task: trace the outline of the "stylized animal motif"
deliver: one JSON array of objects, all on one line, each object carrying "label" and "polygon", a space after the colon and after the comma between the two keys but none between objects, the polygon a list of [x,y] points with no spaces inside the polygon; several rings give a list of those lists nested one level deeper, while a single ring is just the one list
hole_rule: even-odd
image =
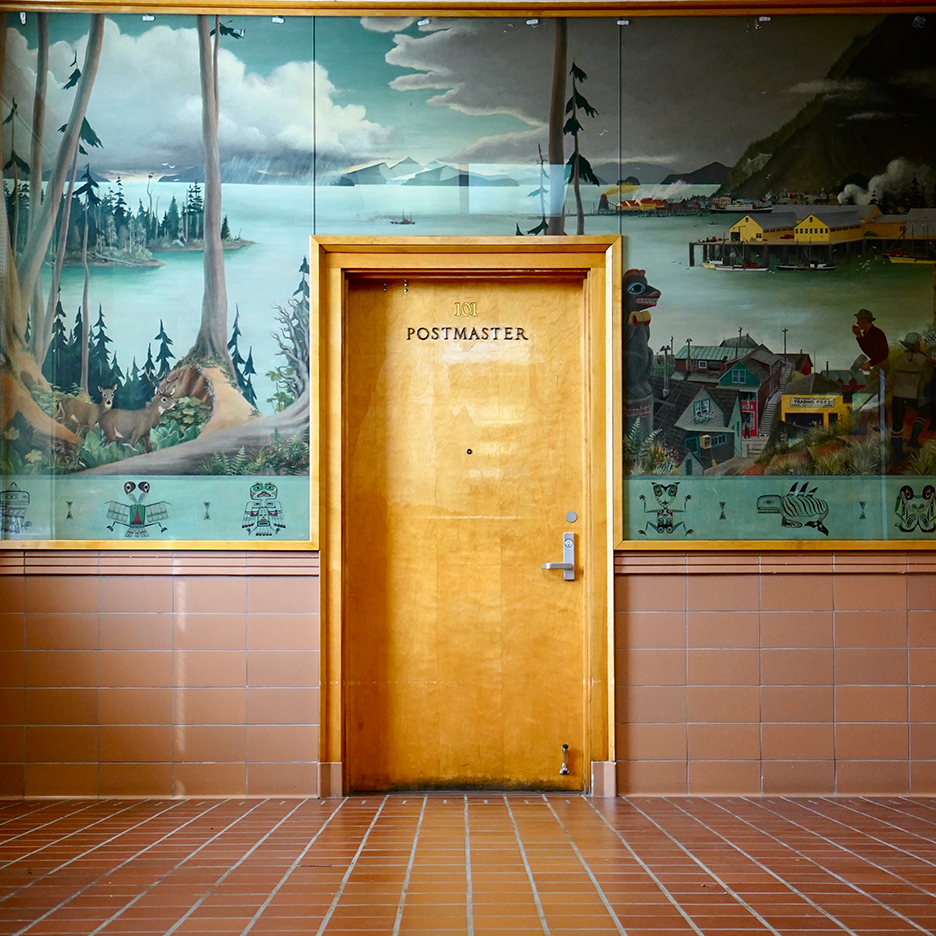
[{"label": "stylized animal motif", "polygon": [[250,489],[250,500],[245,507],[242,528],[257,536],[271,536],[286,528],[281,503],[277,498],[278,492],[277,486],[271,482],[255,482]]},{"label": "stylized animal motif", "polygon": [[98,421],[107,442],[123,441],[135,446],[142,438],[146,453],[151,451],[150,432],[159,422],[163,414],[176,406],[176,400],[164,392],[156,396],[147,406],[139,410],[112,409],[102,414]]},{"label": "stylized animal motif", "polygon": [[68,428],[77,433],[83,430],[90,430],[97,424],[101,415],[112,408],[117,385],[112,388],[98,388],[101,395],[101,403],[96,403],[82,400],[76,397],[64,397],[59,400],[56,409],[56,418]]},{"label": "stylized animal motif", "polygon": [[[168,520],[168,502],[159,502],[148,505],[141,503],[150,490],[150,485],[147,481],[135,482],[129,481],[124,484],[124,492],[131,499],[132,504],[125,504],[112,500],[108,502],[107,518],[113,522],[107,528],[113,532],[116,525],[127,526],[125,538],[148,538],[147,526],[158,525],[163,533],[168,529],[161,522]],[[134,497],[133,492],[138,489],[140,493]]]},{"label": "stylized animal motif", "polygon": [[807,490],[809,482],[805,482],[800,486],[796,482],[785,495],[769,494],[759,496],[756,503],[758,513],[769,514],[781,514],[781,526],[800,528],[804,526],[815,528],[824,535],[830,533],[823,522],[830,512],[828,503],[815,495],[817,488]]},{"label": "stylized animal motif", "polygon": [[641,494],[639,498],[644,506],[644,514],[655,515],[655,520],[646,521],[644,529],[639,531],[640,535],[647,535],[647,529],[655,530],[658,534],[672,534],[681,527],[684,531],[684,535],[688,535],[693,532],[684,521],[674,522],[674,515],[686,512],[685,506],[691,495],[684,495],[682,508],[676,508],[672,506],[673,502],[677,497],[679,482],[653,482],[652,487],[657,507],[648,509],[645,495]]},{"label": "stylized animal motif", "polygon": [[648,345],[650,331],[651,309],[656,305],[661,291],[649,285],[644,270],[632,269],[624,273],[623,281],[625,374],[627,399],[636,400],[652,394],[649,382],[653,364],[653,354]]},{"label": "stylized animal motif", "polygon": [[26,491],[21,490],[16,483],[12,482],[9,488],[0,492],[0,532],[18,534],[30,526],[30,522],[24,519],[30,503],[30,494]]},{"label": "stylized animal motif", "polygon": [[932,485],[926,485],[923,489],[921,495],[917,496],[910,485],[903,485],[900,490],[895,505],[895,511],[899,519],[897,526],[902,532],[911,532],[917,529],[923,533],[929,533],[936,532],[936,488]]}]

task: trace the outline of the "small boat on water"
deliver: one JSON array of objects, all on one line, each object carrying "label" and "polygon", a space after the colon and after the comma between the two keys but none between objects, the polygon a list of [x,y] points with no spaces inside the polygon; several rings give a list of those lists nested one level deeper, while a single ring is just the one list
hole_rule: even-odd
[{"label": "small boat on water", "polygon": [[822,262],[813,262],[809,264],[777,264],[775,268],[779,271],[819,271],[830,272],[836,270],[836,265]]},{"label": "small boat on water", "polygon": [[756,264],[731,264],[712,262],[704,262],[703,268],[729,272],[767,272],[770,267]]},{"label": "small boat on water", "polygon": [[409,225],[416,224],[412,217],[412,213],[408,218],[403,211],[400,218],[392,219],[390,223],[394,224],[403,225]]},{"label": "small boat on water", "polygon": [[912,257],[890,255],[888,259],[890,263],[905,264],[925,264],[932,265],[936,263],[936,259],[931,259]]},{"label": "small boat on water", "polygon": [[710,209],[712,213],[719,213],[723,214],[727,213],[738,214],[764,213],[773,211],[773,205],[753,202],[746,203],[742,202],[735,202],[727,205],[712,205]]}]

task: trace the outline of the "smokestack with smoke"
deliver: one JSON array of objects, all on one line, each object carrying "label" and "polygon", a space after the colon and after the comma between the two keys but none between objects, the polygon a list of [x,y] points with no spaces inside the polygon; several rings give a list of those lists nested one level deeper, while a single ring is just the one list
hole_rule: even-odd
[{"label": "smokestack with smoke", "polygon": [[914,178],[920,186],[928,190],[936,177],[936,173],[927,165],[915,165],[902,156],[888,163],[886,172],[872,177],[869,181],[867,189],[855,184],[848,184],[837,197],[840,204],[849,204],[868,205],[875,196],[879,199],[885,194],[893,196],[900,196],[908,190]]}]

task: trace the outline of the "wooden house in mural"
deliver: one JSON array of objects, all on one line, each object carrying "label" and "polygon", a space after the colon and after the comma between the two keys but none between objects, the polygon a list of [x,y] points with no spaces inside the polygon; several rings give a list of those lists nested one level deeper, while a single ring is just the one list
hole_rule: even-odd
[{"label": "wooden house in mural", "polygon": [[701,384],[696,381],[682,379],[669,382],[666,388],[661,375],[654,375],[649,379],[654,392],[654,427],[660,430],[659,441],[678,453],[681,474],[694,474],[711,469],[720,463],[740,455],[743,421],[739,391]]},{"label": "wooden house in mural", "polygon": [[674,363],[676,371],[696,379],[712,378],[716,379],[742,354],[737,347],[723,346],[693,345],[687,344],[674,355]]},{"label": "wooden house in mural", "polygon": [[718,382],[719,387],[738,391],[743,420],[750,434],[755,435],[759,432],[762,417],[768,400],[779,389],[783,372],[783,358],[771,352],[764,346],[760,346],[733,364],[720,378]]}]

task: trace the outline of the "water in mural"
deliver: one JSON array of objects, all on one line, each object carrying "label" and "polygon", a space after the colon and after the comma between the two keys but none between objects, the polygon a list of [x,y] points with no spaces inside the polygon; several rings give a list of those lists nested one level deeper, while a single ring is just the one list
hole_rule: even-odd
[{"label": "water in mural", "polygon": [[[933,534],[924,477],[936,474],[933,392],[936,147],[929,131],[936,52],[936,18],[920,16],[752,16],[570,20],[155,16],[32,13],[7,18],[1,100],[6,222],[1,226],[3,538],[122,539],[136,526],[151,539],[301,540],[309,533],[309,234],[477,235],[624,234],[626,259],[623,406],[624,540],[914,539]],[[149,506],[112,493],[140,482],[159,486],[170,521],[125,525],[108,513]],[[277,475],[273,502],[253,495],[256,475]]]}]

